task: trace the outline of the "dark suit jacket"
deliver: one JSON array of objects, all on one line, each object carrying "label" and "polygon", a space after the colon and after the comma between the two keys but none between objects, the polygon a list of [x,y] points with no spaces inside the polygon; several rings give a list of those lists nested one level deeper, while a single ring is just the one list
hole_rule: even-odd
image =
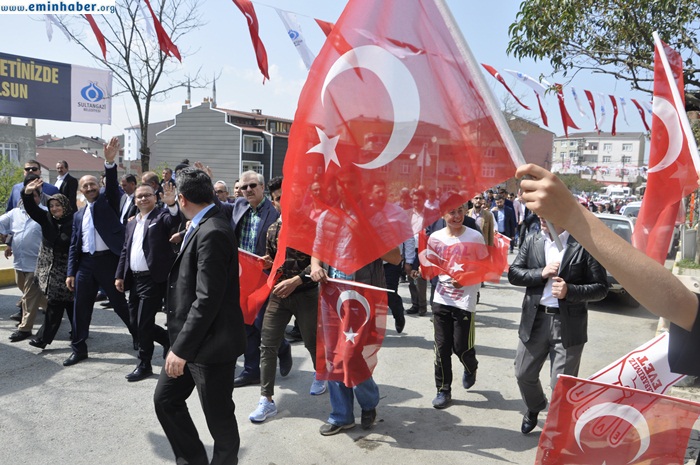
[{"label": "dark suit jacket", "polygon": [[72,176],[68,173],[67,173],[59,189],[59,192],[67,197],[72,208],[74,213],[77,211],[77,200],[78,180]]},{"label": "dark suit jacket", "polygon": [[504,231],[502,233],[508,237],[512,239],[515,235],[517,224],[515,213],[514,209],[505,205],[503,211],[496,209],[491,210],[494,217],[494,227],[497,232],[498,230],[498,224],[499,216],[505,213]]},{"label": "dark suit jacket", "polygon": [[[587,343],[587,302],[602,300],[607,295],[608,287],[606,270],[570,235],[563,257],[558,275],[567,283],[567,296],[559,301],[563,347],[568,347]],[[547,280],[541,276],[546,263],[544,248],[545,240],[542,234],[534,234],[527,237],[520,248],[519,253],[509,268],[508,279],[511,284],[527,287],[522,307],[522,315],[519,330],[519,337],[524,343],[529,340],[539,304]]]},{"label": "dark suit jacket", "polygon": [[[263,257],[266,253],[266,237],[267,231],[272,223],[273,223],[279,218],[279,214],[272,204],[270,200],[266,198],[263,204],[261,214],[262,221],[258,225],[256,247],[254,253]],[[241,236],[240,232],[241,218],[251,207],[246,198],[237,198],[233,204],[223,203],[216,199],[215,202],[230,221],[231,225],[235,231],[237,239]]]},{"label": "dark suit jacket", "polygon": [[[152,280],[157,283],[165,282],[175,259],[176,255],[169,241],[172,228],[180,223],[180,214],[172,216],[167,207],[163,209],[154,208],[145,219],[143,243],[143,250]],[[116,273],[114,279],[123,279],[125,283],[125,289],[130,289],[132,278],[130,259],[134,233],[137,221],[133,220],[126,225],[125,239]]]},{"label": "dark suit jacket", "polygon": [[[117,169],[116,164],[113,168],[105,168],[105,179],[106,187],[99,194],[94,204],[93,211],[93,222],[96,230],[107,245],[110,251],[116,255],[120,256],[124,241],[124,227],[119,219],[119,206],[120,196],[117,179]],[[72,277],[76,276],[82,251],[82,224],[85,211],[89,206],[88,204],[74,215],[73,224],[73,230],[69,252],[69,259],[67,276]]]},{"label": "dark suit jacket", "polygon": [[[23,181],[14,185],[13,185],[10,197],[9,196],[6,208],[6,212],[8,212],[17,206],[21,198],[21,193],[24,187]],[[50,196],[60,192],[53,184],[45,183],[42,186],[42,193]],[[46,205],[45,204],[42,200],[42,205]]]},{"label": "dark suit jacket", "polygon": [[208,364],[232,363],[245,351],[246,339],[242,313],[239,302],[238,259],[235,234],[226,218],[220,215],[220,209],[214,205],[188,237],[175,261],[169,274],[166,298],[167,320],[172,352],[190,362]]}]

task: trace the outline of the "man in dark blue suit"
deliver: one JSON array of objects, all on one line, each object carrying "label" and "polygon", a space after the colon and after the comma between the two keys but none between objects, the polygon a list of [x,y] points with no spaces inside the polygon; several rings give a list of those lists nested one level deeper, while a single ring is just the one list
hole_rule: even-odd
[{"label": "man in dark blue suit", "polygon": [[167,277],[176,256],[169,242],[171,230],[179,225],[180,217],[176,199],[175,187],[168,183],[164,187],[163,201],[168,208],[156,208],[156,194],[151,185],[142,184],[134,191],[134,197],[139,213],[126,225],[125,240],[115,278],[115,287],[121,292],[130,289],[128,301],[131,325],[136,330],[139,347],[139,365],[125,378],[130,382],[143,380],[153,374],[151,363],[154,347],[154,341],[162,345],[165,358],[169,345],[168,333],[155,323],[156,314],[162,307]]},{"label": "man in dark blue suit", "polygon": [[[279,214],[272,204],[264,195],[264,181],[263,176],[253,171],[247,171],[242,174],[240,180],[240,189],[243,194],[243,198],[237,198],[233,204],[219,204],[226,214],[231,216],[231,222],[239,242],[239,248],[262,257],[266,254],[266,235],[270,225],[278,219]],[[235,386],[239,387],[251,384],[260,384],[260,348],[262,323],[266,306],[262,307],[253,325],[246,325],[247,343],[244,360],[244,371],[235,379]],[[285,377],[291,369],[292,363],[291,347],[287,341],[283,340],[278,352],[278,356],[280,360],[280,374]]]},{"label": "man in dark blue suit", "polygon": [[96,296],[99,288],[103,289],[114,306],[114,311],[123,320],[133,337],[136,332],[131,328],[128,309],[124,294],[117,291],[114,284],[114,279],[119,259],[124,242],[124,228],[119,219],[119,210],[120,194],[117,179],[117,167],[114,161],[119,149],[118,139],[114,137],[104,146],[106,187],[101,193],[96,177],[88,175],[80,178],[79,187],[88,204],[74,216],[66,283],[68,288],[75,291],[74,324],[72,343],[73,353],[63,362],[64,366],[74,365],[88,357],[86,341],[89,334],[89,328]]},{"label": "man in dark blue suit", "polygon": [[510,251],[512,254],[515,243],[514,239],[516,231],[517,223],[514,209],[505,204],[506,200],[504,196],[499,195],[495,197],[496,206],[492,210],[495,225],[498,232],[506,236],[511,239],[510,246]]},{"label": "man in dark blue suit", "polygon": [[[16,207],[21,198],[21,192],[24,186],[24,182],[21,182],[13,185],[11,193],[6,206],[6,211],[9,211]],[[41,168],[39,162],[32,159],[25,162],[24,169],[24,175],[25,177],[30,174],[35,174],[41,177]],[[49,196],[59,193],[59,189],[53,185],[45,182],[42,185],[42,192],[48,196]],[[46,204],[42,200],[42,205]]]}]

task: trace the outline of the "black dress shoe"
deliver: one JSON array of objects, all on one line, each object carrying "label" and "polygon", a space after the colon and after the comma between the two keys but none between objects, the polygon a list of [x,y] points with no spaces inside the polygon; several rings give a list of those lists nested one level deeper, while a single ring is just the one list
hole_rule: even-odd
[{"label": "black dress shoe", "polygon": [[95,302],[99,302],[103,301],[108,300],[108,299],[107,295],[101,292],[98,292],[95,298]]},{"label": "black dress shoe", "polygon": [[395,328],[398,334],[402,333],[405,326],[406,322],[404,315],[402,314],[403,315],[399,315],[399,317],[395,319]]},{"label": "black dress shoe", "polygon": [[248,376],[241,375],[241,376],[236,377],[234,380],[234,387],[241,387],[249,385],[255,385],[260,384],[260,380],[259,378],[255,378]]},{"label": "black dress shoe", "polygon": [[405,314],[411,315],[420,313],[419,312],[419,309],[415,307],[412,307],[405,311]]},{"label": "black dress shoe", "polygon": [[521,431],[523,434],[527,434],[531,432],[537,426],[538,420],[538,412],[527,411],[523,418],[521,427]]},{"label": "black dress shoe", "polygon": [[44,349],[47,345],[48,344],[39,339],[33,338],[29,341],[29,345],[30,345],[37,348]]},{"label": "black dress shoe", "polygon": [[64,366],[69,366],[74,365],[88,358],[88,357],[87,353],[80,354],[73,352],[63,363]]},{"label": "black dress shoe", "polygon": [[28,331],[24,331],[16,330],[18,331],[14,331],[9,337],[10,342],[16,342],[21,341],[30,337],[32,332]]},{"label": "black dress shoe", "polygon": [[145,364],[141,363],[135,368],[132,373],[126,375],[125,377],[129,382],[133,382],[140,381],[149,377],[153,375],[152,368],[150,364]]},{"label": "black dress shoe", "polygon": [[22,317],[22,313],[21,311],[11,315],[9,318],[15,321],[21,321]]},{"label": "black dress shoe", "polygon": [[112,302],[110,301],[104,301],[100,303],[100,306],[103,308],[113,308],[114,306]]}]

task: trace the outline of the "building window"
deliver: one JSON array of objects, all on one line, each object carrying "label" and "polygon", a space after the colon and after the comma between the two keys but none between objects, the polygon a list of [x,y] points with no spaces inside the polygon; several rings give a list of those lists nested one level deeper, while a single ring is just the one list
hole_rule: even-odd
[{"label": "building window", "polygon": [[612,143],[606,143],[604,144],[603,145],[603,151],[607,152],[611,152],[612,150]]},{"label": "building window", "polygon": [[602,158],[602,162],[605,163],[610,163],[611,161],[611,156],[603,156]]},{"label": "building window", "polygon": [[587,147],[587,150],[596,151],[598,150],[598,144],[597,142],[595,143],[589,143]]},{"label": "building window", "polygon": [[625,155],[627,156],[622,156],[622,163],[630,163],[631,161],[631,156],[629,156]]},{"label": "building window", "polygon": [[596,155],[584,155],[583,158],[584,163],[597,163],[598,156]]},{"label": "building window", "polygon": [[407,163],[401,163],[400,169],[401,167],[401,174],[405,175],[410,174],[410,165]]},{"label": "building window", "polygon": [[14,143],[0,143],[0,154],[4,158],[6,157],[7,160],[17,164],[19,164],[19,155],[18,144]]},{"label": "building window", "polygon": [[264,167],[262,163],[254,161],[249,161],[243,160],[242,163],[242,168],[243,172],[248,171],[254,171],[259,174],[264,174]]},{"label": "building window", "polygon": [[622,144],[622,151],[625,152],[631,152],[632,150],[632,144]]},{"label": "building window", "polygon": [[245,135],[243,138],[243,152],[259,154],[264,154],[264,140],[262,137]]},{"label": "building window", "polygon": [[484,178],[491,178],[495,177],[496,173],[495,167],[486,165],[483,165],[482,168],[481,176]]},{"label": "building window", "polygon": [[485,150],[484,155],[484,157],[487,158],[495,158],[495,150],[493,147],[489,147]]},{"label": "building window", "polygon": [[284,122],[278,121],[271,121],[270,126],[270,131],[276,133],[282,133],[286,134],[289,133],[291,125],[292,124]]},{"label": "building window", "polygon": [[577,157],[577,151],[569,151],[569,158],[573,158],[572,159]]},{"label": "building window", "polygon": [[578,141],[573,141],[569,141],[569,147],[576,147],[578,145],[577,142]]}]

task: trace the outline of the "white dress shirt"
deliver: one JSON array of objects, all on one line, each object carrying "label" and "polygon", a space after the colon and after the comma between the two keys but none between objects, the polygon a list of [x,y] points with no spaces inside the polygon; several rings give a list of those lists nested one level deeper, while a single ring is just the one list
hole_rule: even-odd
[{"label": "white dress shirt", "polygon": [[93,252],[96,252],[109,250],[109,248],[95,228],[93,223],[92,210],[93,204],[88,203],[85,209],[82,224],[82,253],[91,253],[91,247]]},{"label": "white dress shirt", "polygon": [[146,217],[144,217],[139,213],[133,221],[137,221],[132,239],[130,258],[130,270],[138,272],[144,272],[149,270],[144,251],[143,250],[143,246],[145,235],[145,227]]},{"label": "white dress shirt", "polygon": [[[550,239],[549,235],[545,231],[541,231],[545,239],[544,249],[546,262],[547,265],[551,263],[557,262],[561,263],[566,248],[569,235],[568,231],[563,231],[559,236],[561,242],[564,246],[561,251],[558,250],[555,242]],[[549,278],[546,282],[540,304],[547,307],[559,307],[558,299],[552,295],[553,279]]]}]

